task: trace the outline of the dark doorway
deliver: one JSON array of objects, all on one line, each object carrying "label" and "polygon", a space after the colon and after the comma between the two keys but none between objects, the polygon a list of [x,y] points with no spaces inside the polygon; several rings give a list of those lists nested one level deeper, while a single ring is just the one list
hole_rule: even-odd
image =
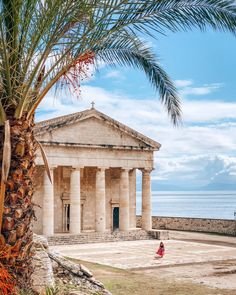
[{"label": "dark doorway", "polygon": [[70,204],[64,204],[63,211],[63,232],[68,232],[70,228]]},{"label": "dark doorway", "polygon": [[70,204],[68,204],[67,217],[67,226],[66,224],[67,228],[67,231],[71,230],[70,229]]},{"label": "dark doorway", "polygon": [[119,207],[114,207],[113,212],[113,230],[119,229]]}]

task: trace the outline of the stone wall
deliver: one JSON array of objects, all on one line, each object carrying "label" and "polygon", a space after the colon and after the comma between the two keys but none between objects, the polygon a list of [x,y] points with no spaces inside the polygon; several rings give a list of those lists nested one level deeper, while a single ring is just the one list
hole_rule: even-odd
[{"label": "stone wall", "polygon": [[[112,295],[109,291],[105,289],[104,285],[99,281],[94,278],[93,275],[89,269],[83,265],[68,260],[59,254],[53,252],[49,250],[48,243],[46,238],[42,236],[34,235],[34,241],[33,246],[35,254],[33,258],[32,290],[34,291],[34,294],[57,294],[56,290],[60,289],[60,294],[74,295],[85,294],[89,294]],[[50,288],[51,289],[46,291],[46,288]]]},{"label": "stone wall", "polygon": [[128,231],[120,231],[101,233],[94,232],[88,233],[82,233],[78,235],[64,234],[59,234],[52,236],[48,237],[48,242],[50,246],[57,245],[67,245],[80,244],[93,243],[110,242],[123,241],[144,240],[148,240],[152,239],[165,240],[169,239],[169,235],[168,231],[164,230],[153,230],[149,231],[139,230],[132,230]]},{"label": "stone wall", "polygon": [[51,261],[48,255],[48,243],[46,238],[42,236],[39,236],[34,234],[33,241],[33,248],[34,252],[33,261],[32,288],[36,294],[41,293],[39,294],[44,294],[43,291],[46,287],[54,287],[55,283]]},{"label": "stone wall", "polygon": [[[179,230],[188,231],[204,232],[224,234],[231,235],[236,235],[236,221],[232,220],[213,219],[195,218],[172,217],[164,217],[152,216],[152,223],[153,229]],[[141,216],[137,216],[137,227],[141,227]]]},{"label": "stone wall", "polygon": [[154,236],[145,231],[141,230],[137,230],[133,231],[129,231],[125,232],[117,231],[110,233],[109,232],[105,233],[89,232],[91,233],[82,233],[79,235],[64,234],[59,234],[49,237],[48,236],[48,241],[49,245],[59,245],[80,244],[88,243],[109,242],[121,241],[138,240],[143,240],[155,238]]}]

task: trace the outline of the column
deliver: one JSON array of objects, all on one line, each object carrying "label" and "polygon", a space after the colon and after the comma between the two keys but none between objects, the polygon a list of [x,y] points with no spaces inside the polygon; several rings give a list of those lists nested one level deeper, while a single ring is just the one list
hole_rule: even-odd
[{"label": "column", "polygon": [[119,211],[119,223],[120,229],[121,231],[125,231],[129,230],[129,171],[128,169],[124,169],[121,171],[120,178],[120,192]]},{"label": "column", "polygon": [[106,202],[105,193],[105,169],[103,168],[98,168],[96,172],[96,199],[95,218],[95,226],[96,232],[105,232],[106,228],[106,219],[105,200]]},{"label": "column", "polygon": [[130,199],[129,207],[130,209],[129,208],[130,225],[130,229],[132,228],[136,228],[136,169],[132,169],[129,173],[129,201]]},{"label": "column", "polygon": [[80,190],[80,168],[72,168],[71,172],[70,181],[70,233],[73,234],[80,234],[81,230],[81,209]]},{"label": "column", "polygon": [[54,168],[50,168],[50,172],[52,181],[52,184],[50,181],[47,174],[46,170],[45,169],[44,174],[43,199],[43,235],[49,236],[54,234],[54,178],[53,176],[54,172]]},{"label": "column", "polygon": [[150,230],[152,229],[152,225],[151,206],[151,183],[150,170],[142,170],[142,228],[145,230]]}]

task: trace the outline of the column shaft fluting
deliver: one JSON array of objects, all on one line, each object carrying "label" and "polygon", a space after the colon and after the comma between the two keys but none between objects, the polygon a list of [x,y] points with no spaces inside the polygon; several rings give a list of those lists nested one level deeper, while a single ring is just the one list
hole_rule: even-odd
[{"label": "column shaft fluting", "polygon": [[53,173],[53,169],[50,169],[51,178],[52,180],[52,184],[50,181],[47,174],[46,169],[44,172],[44,184],[43,189],[44,193],[43,198],[43,234],[47,236],[53,235],[54,233],[54,185],[53,181],[54,181]]},{"label": "column shaft fluting", "polygon": [[121,171],[120,180],[120,200],[119,205],[120,203],[119,212],[119,221],[120,229],[121,231],[125,231],[129,230],[129,171],[127,170],[123,170]]},{"label": "column shaft fluting", "polygon": [[81,169],[77,168],[71,171],[70,185],[70,233],[75,234],[80,234],[81,230],[81,206],[80,187],[80,170]]},{"label": "column shaft fluting", "polygon": [[130,228],[136,228],[136,169],[134,169],[129,172],[129,198],[130,202],[129,204],[130,210],[129,215],[130,213]]},{"label": "column shaft fluting", "polygon": [[105,169],[97,169],[96,174],[96,196],[95,221],[95,226],[96,232],[105,232],[106,228],[106,220],[105,199],[106,201],[105,194]]},{"label": "column shaft fluting", "polygon": [[145,230],[150,230],[152,229],[152,225],[151,206],[151,180],[150,171],[144,170],[142,172],[142,228]]}]

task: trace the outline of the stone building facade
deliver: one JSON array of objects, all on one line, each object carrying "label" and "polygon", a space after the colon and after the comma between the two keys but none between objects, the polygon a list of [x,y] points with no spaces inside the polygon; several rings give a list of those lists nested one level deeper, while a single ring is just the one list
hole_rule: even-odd
[{"label": "stone building facade", "polygon": [[37,165],[36,184],[34,198],[37,220],[34,225],[34,232],[50,236],[56,233],[64,233],[79,234],[83,232],[104,232],[116,230],[126,231],[136,228],[136,170],[140,169],[142,173],[142,229],[151,230],[151,172],[153,168],[153,152],[160,149],[160,144],[98,111],[93,107],[90,109],[69,115],[56,118],[38,123],[35,128],[35,135],[43,147],[47,156],[51,174],[52,182],[48,178],[43,159],[39,152],[36,161]]}]

